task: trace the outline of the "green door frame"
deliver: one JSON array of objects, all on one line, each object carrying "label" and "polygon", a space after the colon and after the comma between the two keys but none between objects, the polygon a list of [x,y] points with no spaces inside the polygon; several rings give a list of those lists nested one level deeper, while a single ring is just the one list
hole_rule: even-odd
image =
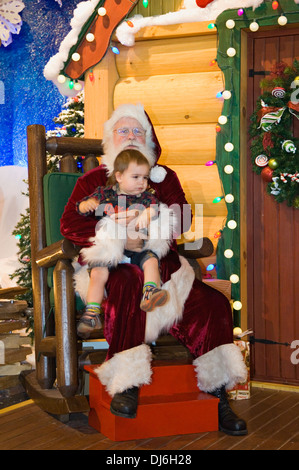
[{"label": "green door frame", "polygon": [[[222,115],[227,116],[227,123],[221,126],[221,131],[217,134],[216,149],[216,160],[220,179],[222,183],[224,197],[229,194],[233,194],[234,202],[227,202],[227,218],[217,249],[217,263],[218,279],[230,279],[231,274],[236,274],[239,278],[239,282],[232,283],[232,300],[241,302],[241,309],[234,308],[234,325],[247,329],[246,303],[247,292],[246,257],[247,253],[246,200],[247,137],[248,133],[246,106],[247,102],[247,33],[253,31],[249,28],[252,22],[256,22],[259,28],[270,29],[293,27],[294,23],[299,23],[299,5],[295,4],[294,0],[280,0],[278,9],[273,11],[272,2],[264,3],[254,11],[250,8],[243,9],[243,15],[239,16],[238,10],[227,10],[218,16],[216,23],[218,39],[217,63],[223,74],[223,89],[230,92],[232,98],[224,99],[223,104]],[[287,24],[283,26],[279,25],[278,19],[284,15],[287,19]],[[226,223],[233,219],[237,224],[236,228],[230,229]],[[224,169],[227,164],[233,166],[233,172],[227,174]],[[233,146],[233,150],[229,151],[225,150],[225,145],[230,142]],[[232,250],[233,256],[225,257],[226,250]]]}]

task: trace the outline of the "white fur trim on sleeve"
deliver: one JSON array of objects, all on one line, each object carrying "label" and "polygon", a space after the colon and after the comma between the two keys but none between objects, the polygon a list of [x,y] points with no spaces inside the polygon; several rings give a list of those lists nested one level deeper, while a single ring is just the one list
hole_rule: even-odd
[{"label": "white fur trim on sleeve", "polygon": [[116,266],[122,261],[124,249],[126,241],[126,227],[119,224],[107,216],[100,220],[96,227],[96,236],[89,240],[93,243],[91,247],[83,248],[80,252],[84,261],[92,266],[93,264],[100,263],[109,266]]},{"label": "white fur trim on sleeve", "polygon": [[194,271],[186,259],[180,256],[181,267],[175,272],[171,276],[170,280],[163,284],[163,288],[169,292],[169,301],[163,306],[156,308],[146,316],[145,343],[151,343],[157,339],[161,333],[165,333],[177,322],[182,318],[185,303],[189,295],[194,281],[195,275]]},{"label": "white fur trim on sleeve", "polygon": [[157,219],[151,221],[149,228],[149,233],[150,239],[144,244],[144,249],[149,249],[153,251],[161,259],[168,253],[170,244],[173,238],[173,233],[176,220],[174,212],[170,209],[166,205],[161,203],[159,206],[159,215]]}]

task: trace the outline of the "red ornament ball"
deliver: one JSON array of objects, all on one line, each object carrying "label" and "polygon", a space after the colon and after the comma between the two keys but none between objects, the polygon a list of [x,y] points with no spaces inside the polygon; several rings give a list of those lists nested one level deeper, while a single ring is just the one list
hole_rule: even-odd
[{"label": "red ornament ball", "polygon": [[271,182],[272,180],[273,170],[268,166],[261,171],[261,175],[264,181],[267,182]]},{"label": "red ornament ball", "polygon": [[205,8],[208,4],[212,2],[214,0],[196,0],[196,2],[197,6],[201,8]]}]

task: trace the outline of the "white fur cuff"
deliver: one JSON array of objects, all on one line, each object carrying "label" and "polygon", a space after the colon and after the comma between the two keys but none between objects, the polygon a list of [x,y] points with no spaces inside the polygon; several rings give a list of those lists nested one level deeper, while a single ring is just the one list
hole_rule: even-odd
[{"label": "white fur cuff", "polygon": [[175,272],[171,276],[170,280],[163,284],[163,288],[169,292],[169,300],[165,305],[156,308],[148,314],[146,319],[145,342],[148,343],[155,341],[162,332],[167,332],[176,323],[182,318],[185,303],[192,288],[195,276],[194,271],[185,258],[180,257],[181,267]]},{"label": "white fur cuff", "polygon": [[246,381],[247,377],[247,369],[245,365],[241,351],[235,344],[231,343],[231,344],[222,345],[197,358],[193,362],[197,377],[197,384],[200,390],[207,392],[213,392],[215,389],[220,388],[224,385],[228,391],[233,388],[237,383]]},{"label": "white fur cuff", "polygon": [[122,261],[124,249],[126,241],[126,227],[119,224],[107,216],[102,218],[96,227],[96,236],[90,239],[92,246],[81,249],[81,254],[84,261],[92,266],[93,264],[102,263],[108,266],[115,266]]},{"label": "white fur cuff", "polygon": [[120,393],[134,386],[138,387],[150,383],[152,374],[151,365],[151,351],[149,345],[142,344],[142,345],[117,353],[109,360],[103,363],[99,368],[95,369],[95,372],[103,385],[105,385],[107,392],[113,397],[116,393]]},{"label": "white fur cuff", "polygon": [[159,206],[159,216],[157,219],[150,221],[149,232],[149,239],[144,246],[144,250],[148,249],[153,251],[157,255],[159,259],[163,258],[168,253],[170,244],[172,239],[173,239],[174,227],[176,223],[176,218],[175,214],[173,210],[167,207],[167,205],[161,203]]}]

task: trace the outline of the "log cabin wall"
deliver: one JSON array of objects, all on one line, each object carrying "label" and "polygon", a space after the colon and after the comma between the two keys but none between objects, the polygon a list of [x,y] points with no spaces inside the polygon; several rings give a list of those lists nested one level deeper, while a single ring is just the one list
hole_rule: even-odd
[{"label": "log cabin wall", "polygon": [[130,16],[133,16],[139,14],[145,17],[166,14],[172,12],[177,11],[182,8],[183,0],[153,0],[148,2],[148,6],[144,8],[143,2],[139,1],[132,11]]},{"label": "log cabin wall", "polygon": [[[213,199],[223,193],[216,164],[210,167],[204,164],[209,160],[215,160],[216,144],[216,132],[215,127],[223,105],[222,99],[216,98],[217,92],[223,89],[222,75],[217,65],[211,66],[209,62],[217,56],[217,37],[216,30],[209,30],[207,22],[169,26],[151,27],[141,30],[133,47],[127,47],[117,44],[121,54],[115,56],[109,52],[101,62],[93,70],[95,79],[92,83],[86,75],[85,96],[85,137],[101,137],[103,123],[110,115],[114,108],[123,103],[142,102],[153,123],[163,151],[159,163],[167,165],[178,174],[188,201],[194,208],[195,204],[203,204],[203,235],[209,237],[216,247],[217,241],[214,237],[215,232],[222,228],[227,213],[225,201],[213,205]],[[212,261],[206,258],[205,265]]]}]

